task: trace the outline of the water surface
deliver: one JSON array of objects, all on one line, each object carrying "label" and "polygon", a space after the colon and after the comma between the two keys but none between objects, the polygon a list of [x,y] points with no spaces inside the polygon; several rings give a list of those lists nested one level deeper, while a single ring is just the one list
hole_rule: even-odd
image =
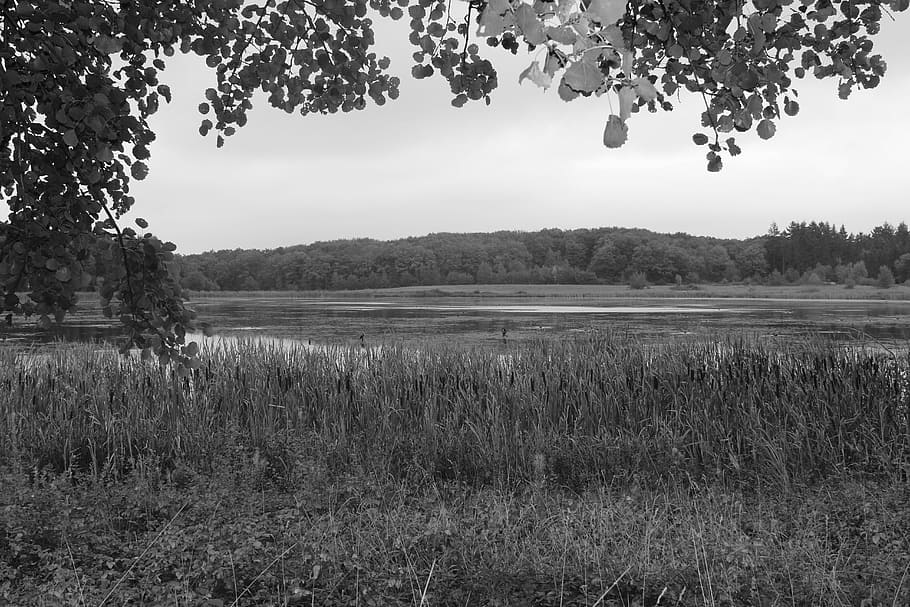
[{"label": "water surface", "polygon": [[[727,335],[782,339],[822,335],[849,342],[879,342],[898,346],[910,341],[910,302],[850,300],[687,299],[635,298],[586,298],[583,306],[573,298],[497,297],[460,298],[444,297],[369,299],[271,297],[259,296],[202,297],[190,304],[198,311],[200,320],[211,324],[224,339],[243,336],[278,340],[282,343],[374,345],[389,342],[422,342],[430,339],[462,344],[517,342],[537,338],[564,339],[580,332],[607,330],[648,340],[661,340],[676,336],[717,337]],[[120,328],[99,316],[96,305],[87,300],[80,311],[68,318],[64,325],[47,332],[36,332],[28,322],[0,332],[0,339],[19,342],[115,340]]]}]

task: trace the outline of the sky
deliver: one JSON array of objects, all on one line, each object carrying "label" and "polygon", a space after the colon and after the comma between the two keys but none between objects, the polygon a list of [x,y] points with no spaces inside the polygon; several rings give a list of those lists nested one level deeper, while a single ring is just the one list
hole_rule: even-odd
[{"label": "sky", "polygon": [[744,153],[734,159],[724,155],[724,169],[718,174],[706,172],[705,149],[692,144],[691,135],[700,129],[701,99],[690,95],[672,112],[634,114],[629,121],[629,141],[620,149],[606,149],[602,142],[603,127],[611,111],[607,97],[561,101],[554,87],[545,92],[529,82],[518,85],[518,74],[531,62],[527,53],[514,57],[497,48],[485,51],[499,72],[499,86],[489,107],[480,102],[453,109],[447,83],[440,77],[412,80],[406,22],[377,29],[377,51],[393,58],[391,71],[402,79],[400,99],[380,107],[370,102],[364,111],[331,115],[287,115],[258,98],[247,125],[216,150],[214,136],[200,137],[197,107],[215,77],[198,58],[175,56],[160,79],[170,85],[175,99],[151,119],[156,134],[148,179],[131,187],[137,203],[127,218],[144,217],[158,236],[176,243],[182,253],[239,248],[267,249],[326,240],[357,238],[392,239],[431,233],[586,228],[617,226],[740,239],[765,233],[773,221],[784,227],[792,221],[828,221],[856,233],[884,223],[908,220],[910,111],[910,57],[905,50],[910,18],[904,13],[894,22],[884,22],[874,48],[888,61],[888,73],[876,90],[857,91],[846,101],[837,98],[836,79],[798,81],[800,114],[780,120],[775,137],[763,142],[752,132],[736,138]]}]

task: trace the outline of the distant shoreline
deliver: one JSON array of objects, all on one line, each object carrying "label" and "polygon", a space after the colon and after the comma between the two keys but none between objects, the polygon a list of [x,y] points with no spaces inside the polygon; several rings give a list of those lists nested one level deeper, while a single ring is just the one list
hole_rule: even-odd
[{"label": "distant shoreline", "polygon": [[634,290],[626,285],[579,285],[495,284],[490,285],[448,285],[399,287],[379,289],[317,291],[190,291],[190,300],[235,297],[276,297],[333,299],[431,297],[494,298],[615,298],[638,299],[661,298],[694,299],[742,299],[785,300],[910,301],[910,285],[896,285],[887,289],[866,285],[858,285],[851,289],[838,285],[810,285],[776,286],[733,284],[676,285],[657,285]]}]

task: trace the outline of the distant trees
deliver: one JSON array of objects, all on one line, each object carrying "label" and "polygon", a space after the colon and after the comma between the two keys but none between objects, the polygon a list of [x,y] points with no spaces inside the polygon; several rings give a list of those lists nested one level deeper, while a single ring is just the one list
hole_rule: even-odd
[{"label": "distant trees", "polygon": [[868,269],[886,267],[896,282],[910,279],[910,244],[905,223],[893,228],[886,224],[868,234],[852,235],[825,223],[792,224],[783,231],[772,229],[768,235],[744,240],[720,239],[678,234],[659,234],[645,230],[617,228],[464,234],[443,233],[384,242],[367,239],[325,242],[269,250],[229,250],[179,257],[178,262],[181,286],[194,290],[304,290],[355,289],[444,284],[506,284],[510,283],[577,284],[600,283],[628,284],[633,274],[640,274],[648,284],[673,284],[677,277],[685,283],[747,280],[772,284],[874,283],[881,270],[870,279]]},{"label": "distant trees", "polygon": [[[910,279],[910,260],[901,262],[902,256],[910,253],[910,228],[902,221],[896,228],[887,222],[875,228],[868,234],[848,234],[842,225],[838,230],[833,225],[822,222],[800,223],[793,222],[783,232],[773,226],[765,238],[764,245],[769,268],[780,272],[786,276],[788,272],[795,272],[806,282],[811,274],[816,274],[825,281],[859,284],[877,279],[882,268],[886,268],[897,282]],[[876,269],[875,275],[870,278],[868,269]]]}]

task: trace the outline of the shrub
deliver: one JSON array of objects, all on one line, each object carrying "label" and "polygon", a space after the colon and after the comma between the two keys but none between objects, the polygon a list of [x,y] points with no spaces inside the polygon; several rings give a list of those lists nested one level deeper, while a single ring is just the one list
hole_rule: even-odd
[{"label": "shrub", "polygon": [[878,277],[876,283],[879,288],[891,288],[895,283],[895,279],[893,274],[889,267],[883,265],[879,269]]},{"label": "shrub", "polygon": [[851,265],[850,275],[856,282],[861,283],[868,277],[868,272],[864,262],[862,260]]},{"label": "shrub", "polygon": [[834,272],[837,282],[845,285],[847,280],[850,276],[851,268],[849,264],[846,265],[840,264],[835,267]]},{"label": "shrub", "polygon": [[808,285],[818,286],[823,284],[823,279],[819,274],[814,271],[810,272],[807,271],[802,278],[802,282]]},{"label": "shrub", "polygon": [[629,278],[629,287],[632,289],[644,289],[648,284],[647,279],[644,273],[640,272],[634,272]]},{"label": "shrub", "polygon": [[846,289],[851,289],[855,288],[856,284],[856,280],[855,279],[851,277],[847,277],[844,281],[844,285]]},{"label": "shrub", "polygon": [[767,280],[767,284],[771,286],[782,286],[785,282],[784,278],[780,271],[774,270],[769,276]]}]

